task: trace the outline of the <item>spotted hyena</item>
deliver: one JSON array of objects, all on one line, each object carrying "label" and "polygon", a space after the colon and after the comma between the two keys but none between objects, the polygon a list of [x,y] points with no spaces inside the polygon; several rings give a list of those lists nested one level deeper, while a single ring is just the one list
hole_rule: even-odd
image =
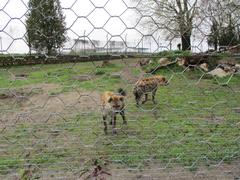
[{"label": "spotted hyena", "polygon": [[105,134],[107,134],[107,118],[109,115],[111,119],[110,121],[110,125],[112,125],[112,129],[113,133],[116,133],[116,115],[119,114],[120,114],[123,120],[123,124],[127,124],[126,118],[125,115],[125,104],[124,100],[125,100],[126,93],[123,89],[119,89],[117,94],[113,92],[108,91],[104,92],[101,97],[102,115],[103,115],[104,129]]},{"label": "spotted hyena", "polygon": [[139,105],[140,101],[142,96],[145,95],[145,99],[146,100],[142,101],[142,105],[143,104],[148,100],[148,93],[152,93],[152,99],[153,103],[156,103],[155,99],[155,95],[159,86],[165,86],[169,84],[167,80],[164,76],[158,75],[154,75],[156,76],[153,76],[141,79],[136,83],[134,88],[133,93],[134,94],[137,105]]}]

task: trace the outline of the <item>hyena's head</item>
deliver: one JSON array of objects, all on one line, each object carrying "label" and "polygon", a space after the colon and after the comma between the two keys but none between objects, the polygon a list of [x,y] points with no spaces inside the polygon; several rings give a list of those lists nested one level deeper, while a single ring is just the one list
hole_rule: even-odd
[{"label": "hyena's head", "polygon": [[166,77],[159,75],[157,76],[156,77],[158,84],[158,85],[165,86],[169,85],[169,82],[166,78]]},{"label": "hyena's head", "polygon": [[124,109],[125,104],[124,103],[124,96],[120,95],[112,95],[108,100],[108,102],[111,106],[114,111],[122,111],[120,110]]}]

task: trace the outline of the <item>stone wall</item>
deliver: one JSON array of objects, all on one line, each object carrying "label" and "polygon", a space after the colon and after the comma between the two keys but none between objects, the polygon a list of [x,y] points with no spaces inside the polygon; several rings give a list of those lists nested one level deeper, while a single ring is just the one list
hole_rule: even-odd
[{"label": "stone wall", "polygon": [[14,56],[8,55],[6,56],[0,56],[0,67],[9,66],[29,65],[44,64],[55,64],[68,63],[87,62],[97,61],[108,60],[114,60],[124,58],[124,56],[101,55],[84,56],[70,55],[59,55],[51,57],[50,56],[38,55],[27,55],[25,56],[21,55]]}]

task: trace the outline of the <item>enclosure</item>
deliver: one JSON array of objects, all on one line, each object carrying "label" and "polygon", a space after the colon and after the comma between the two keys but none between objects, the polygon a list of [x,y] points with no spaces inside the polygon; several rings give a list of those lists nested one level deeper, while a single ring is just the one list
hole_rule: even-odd
[{"label": "enclosure", "polygon": [[[240,179],[240,93],[239,6],[238,2],[175,0],[167,2],[163,1],[119,0],[46,0],[1,0],[0,5],[0,40],[1,44],[0,67],[0,179],[173,179]],[[112,126],[108,124],[108,134],[104,133],[103,115],[101,97],[102,93],[109,91],[116,93],[119,88],[123,88],[126,92],[124,99],[127,124],[123,124],[121,116],[117,115],[116,134],[112,133]],[[164,86],[158,85],[154,104],[150,99],[144,104],[136,105],[134,90],[138,81],[160,74],[167,79],[168,85]],[[223,23],[222,18],[228,19]]]}]

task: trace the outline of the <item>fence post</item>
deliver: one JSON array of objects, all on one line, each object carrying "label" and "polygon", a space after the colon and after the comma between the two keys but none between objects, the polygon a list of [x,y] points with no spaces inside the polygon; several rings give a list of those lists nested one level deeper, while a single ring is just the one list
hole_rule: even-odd
[{"label": "fence post", "polygon": [[3,54],[3,52],[2,41],[2,37],[0,36],[1,49],[1,54]]},{"label": "fence post", "polygon": [[85,52],[86,54],[85,49],[86,48],[85,45],[86,47],[85,36],[86,30],[84,30],[84,43],[83,41],[84,49],[84,55],[86,55]]},{"label": "fence post", "polygon": [[125,36],[125,55],[127,55],[127,33]]}]

